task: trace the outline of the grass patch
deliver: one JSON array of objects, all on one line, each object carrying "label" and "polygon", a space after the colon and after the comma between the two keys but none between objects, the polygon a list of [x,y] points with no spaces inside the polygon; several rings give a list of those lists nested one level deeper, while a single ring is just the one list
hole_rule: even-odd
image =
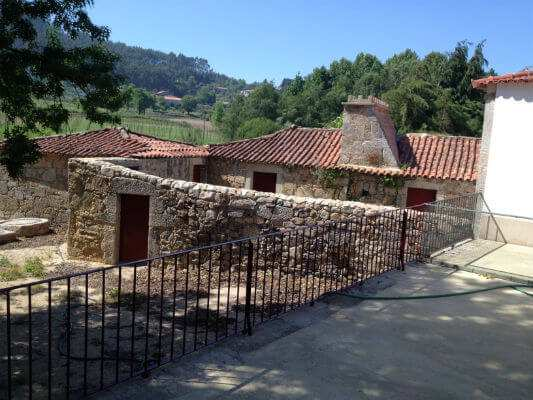
[{"label": "grass patch", "polygon": [[10,281],[20,279],[25,277],[23,269],[18,265],[13,263],[8,259],[4,256],[0,256],[0,281]]},{"label": "grass patch", "polygon": [[37,257],[30,258],[26,260],[23,266],[21,266],[12,262],[5,256],[0,256],[0,281],[10,281],[30,277],[44,279],[46,275],[45,267],[41,259]]},{"label": "grass patch", "polygon": [[31,277],[43,279],[46,275],[45,269],[44,265],[42,261],[39,257],[33,257],[26,260],[24,264],[23,269],[26,274]]}]

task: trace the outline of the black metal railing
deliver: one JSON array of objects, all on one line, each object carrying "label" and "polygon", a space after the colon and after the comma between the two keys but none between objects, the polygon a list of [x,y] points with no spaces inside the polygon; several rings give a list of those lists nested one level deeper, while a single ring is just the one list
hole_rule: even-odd
[{"label": "black metal railing", "polygon": [[422,209],[406,209],[361,216],[356,219],[274,232],[254,237],[189,249],[127,264],[96,269],[0,289],[0,334],[1,342],[0,399],[80,398],[138,375],[147,375],[150,370],[233,335],[241,333],[251,334],[254,326],[306,304],[311,304],[324,294],[342,290],[393,269],[403,269],[406,262],[422,259],[436,249],[448,246],[471,235],[474,216],[459,209],[472,196],[427,205]]}]

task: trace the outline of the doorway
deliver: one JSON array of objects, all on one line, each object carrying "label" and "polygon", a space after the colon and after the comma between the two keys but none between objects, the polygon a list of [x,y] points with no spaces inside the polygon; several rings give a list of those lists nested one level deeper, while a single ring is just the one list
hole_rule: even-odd
[{"label": "doorway", "polygon": [[407,188],[407,196],[406,207],[412,207],[417,210],[421,211],[425,210],[423,204],[432,202],[436,201],[437,190],[414,188]]},{"label": "doorway", "polygon": [[120,223],[119,262],[127,262],[145,259],[148,257],[149,210],[149,196],[135,195],[120,195]]}]

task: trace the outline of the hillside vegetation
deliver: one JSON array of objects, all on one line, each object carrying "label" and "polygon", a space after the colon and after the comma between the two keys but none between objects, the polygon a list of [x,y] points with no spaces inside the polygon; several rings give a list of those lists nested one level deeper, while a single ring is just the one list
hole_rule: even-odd
[{"label": "hillside vegetation", "polygon": [[[329,67],[316,68],[311,74],[284,80],[280,88],[276,88],[272,83],[265,82],[254,90],[248,97],[238,96],[228,105],[216,103],[212,116],[214,124],[229,138],[256,136],[272,131],[281,126],[291,124],[314,127],[327,126],[338,126],[343,121],[338,117],[342,111],[342,102],[346,101],[349,95],[374,96],[380,97],[389,103],[392,116],[399,132],[433,131],[457,135],[480,136],[483,116],[483,100],[481,92],[471,88],[471,80],[486,76],[491,71],[487,70],[488,63],[483,54],[483,42],[475,45],[462,41],[449,53],[432,52],[423,57],[408,49],[381,62],[375,55],[359,53],[353,61],[344,58],[331,63]],[[243,129],[250,126],[250,121],[259,121],[264,129]]]}]

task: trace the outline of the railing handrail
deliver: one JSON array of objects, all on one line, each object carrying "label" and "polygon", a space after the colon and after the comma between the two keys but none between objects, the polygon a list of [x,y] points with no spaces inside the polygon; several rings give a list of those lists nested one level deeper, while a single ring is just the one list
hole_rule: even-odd
[{"label": "railing handrail", "polygon": [[440,207],[447,207],[440,204],[470,197],[478,196],[481,194],[476,192],[471,194],[453,197],[432,202],[419,204],[415,206],[391,209],[367,214],[365,212],[361,215],[356,216],[352,219],[347,219],[339,221],[332,221],[319,224],[314,224],[304,225],[288,229],[282,228],[278,231],[265,233],[227,241],[197,246],[170,252],[165,252],[159,255],[139,260],[94,268],[90,268],[86,270],[44,279],[1,288],[0,289],[0,294],[4,294],[15,290],[48,283],[105,271],[118,268],[123,268],[139,266],[152,262],[168,258],[179,257],[190,253],[236,244],[253,241],[282,234],[288,235],[308,229],[321,228],[334,226],[345,223],[346,224],[355,222],[359,219],[380,217],[390,213],[397,213],[406,210],[414,210],[424,206],[440,205]]}]

